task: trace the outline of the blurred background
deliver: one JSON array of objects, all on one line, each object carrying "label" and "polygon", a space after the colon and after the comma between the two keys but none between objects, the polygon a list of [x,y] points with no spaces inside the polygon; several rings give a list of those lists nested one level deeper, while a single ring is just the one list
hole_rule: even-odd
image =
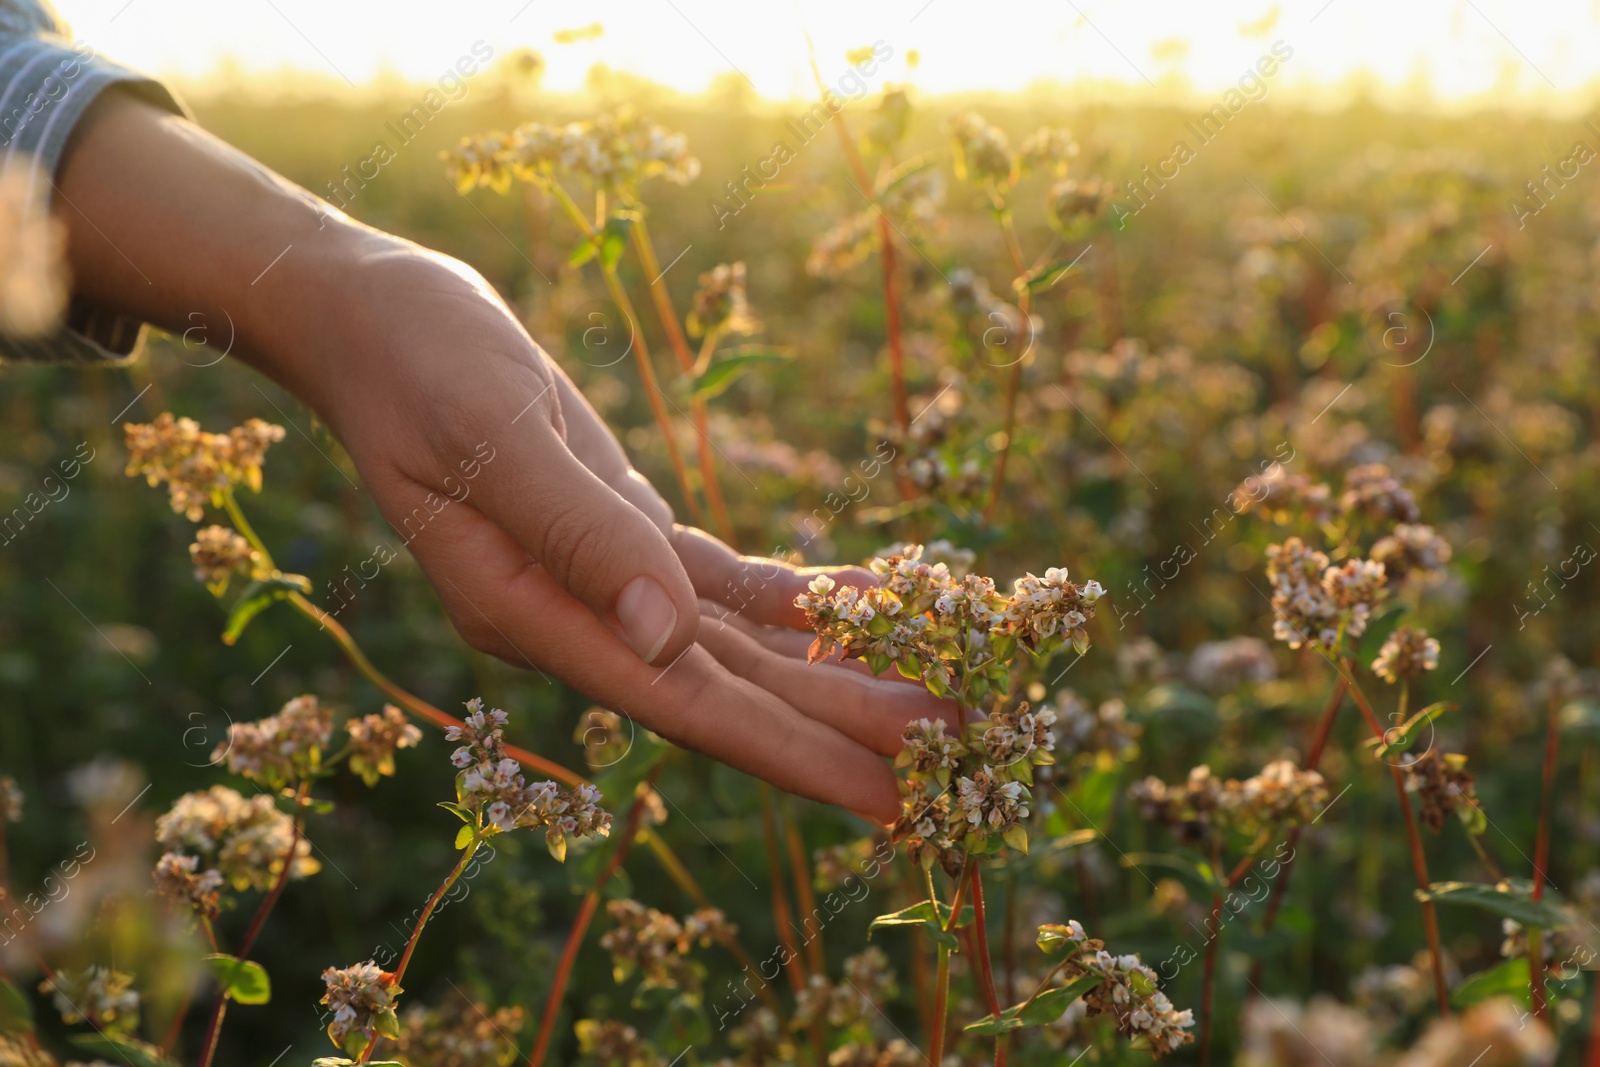
[{"label": "blurred background", "polygon": [[[1470,757],[1499,867],[1529,875],[1552,669],[1565,679],[1551,885],[1571,901],[1597,894],[1595,578],[1578,547],[1600,543],[1600,420],[1596,89],[1600,4],[1376,3],[820,3],[766,8],[689,0],[568,5],[502,0],[463,4],[60,0],[76,40],[170,80],[204,127],[358,218],[460,258],[486,274],[617,431],[636,462],[684,512],[616,313],[559,209],[529,186],[459,193],[440,158],[465,136],[631,107],[687,137],[700,177],[646,187],[651,231],[680,310],[716,263],[743,261],[759,342],[782,350],[715,396],[710,418],[736,539],[749,552],[804,546],[805,562],[860,559],[895,541],[948,539],[999,581],[1061,563],[1111,591],[1090,658],[1063,682],[1092,707],[1120,700],[1143,740],[1061,776],[1110,841],[1040,870],[1015,905],[1020,914],[1099,920],[1098,934],[1157,960],[1206,913],[1192,886],[1132,876],[1118,856],[1162,844],[1120,796],[1146,773],[1176,781],[1198,762],[1238,776],[1300,750],[1328,688],[1321,664],[1273,644],[1262,667],[1223,681],[1192,667],[1201,649],[1235,636],[1272,640],[1261,550],[1277,534],[1260,522],[1214,520],[1228,493],[1271,458],[1337,489],[1352,466],[1388,463],[1455,551],[1449,575],[1417,607],[1444,649],[1423,697],[1460,703],[1439,743]],[[153,819],[180,795],[227,779],[209,758],[231,723],[263,717],[302,691],[362,715],[382,700],[303,619],[269,610],[230,648],[217,640],[226,615],[191,572],[188,527],[157,492],[126,476],[120,423],[170,410],[218,431],[256,416],[287,426],[245,508],[285,569],[307,575],[325,607],[327,584],[393,540],[336,443],[298,402],[227,357],[224,329],[155,338],[130,367],[0,367],[0,515],[11,511],[70,456],[85,462],[66,496],[0,537],[0,765],[28,798],[7,840],[13,884],[34,886],[86,839],[101,850],[59,912],[61,944],[120,894],[146,902],[102,941],[170,977],[147,995],[149,1019],[167,1023],[192,960],[164,945],[162,909],[146,895]],[[367,958],[452,863],[444,744],[433,735],[370,793],[345,774],[311,833],[325,869],[287,894],[257,955],[274,977],[272,1004],[231,1014],[218,1063],[306,1062],[331,1050],[319,1033],[320,968]],[[1389,1044],[1415,1038],[1427,1009],[1414,902],[1388,779],[1354,763],[1359,727],[1351,715],[1323,772],[1358,782],[1338,818],[1302,842],[1302,869],[1275,934],[1239,936],[1219,996],[1234,1019],[1252,957],[1268,959],[1268,993],[1382,1005]],[[461,903],[436,921],[407,986],[421,1003],[471,997],[537,1011],[590,871],[509,836]],[[475,694],[514,713],[513,740],[580,768],[583,697],[473,653],[454,634],[412,559],[402,552],[341,616],[373,660],[415,693],[448,710]],[[1035,297],[1015,435],[997,439],[1011,358],[990,359],[986,310],[1014,299],[1011,264],[982,192],[955,175],[948,120],[975,109],[1019,144],[1039,126],[1066,126],[1077,146],[1064,173],[1096,190],[1090,217],[1064,235],[1052,224],[1049,173],[1022,178],[1012,198],[1028,258],[1055,247],[1074,267]],[[909,410],[929,414],[916,433],[894,437],[878,266],[838,233],[864,206],[834,134],[807,142],[776,178],[735,189],[817,101],[819,76],[858,135],[887,128],[868,160],[889,170],[919,160],[940,176],[897,229]],[[671,837],[753,945],[773,944],[753,783],[685,754],[664,772]],[[555,1063],[578,1056],[569,1023],[578,1016],[662,1023],[630,1002],[590,938],[563,1018]],[[1496,966],[1503,933],[1493,916],[1443,914],[1456,977]],[[922,466],[839,508],[840,486],[886,435]],[[647,858],[629,862],[616,889],[678,914],[694,907]],[[1478,853],[1454,827],[1428,841],[1437,878],[1486,879]],[[840,813],[793,804],[808,849],[854,840],[863,827]],[[1559,994],[1562,1062],[1581,1062],[1589,975]],[[870,907],[830,932],[829,961],[860,950]],[[986,518],[983,491],[1003,443],[1014,465],[1000,508]],[[396,150],[375,179],[348,182],[380,142]],[[1197,556],[1158,584],[1150,575],[1183,544]],[[848,55],[877,42],[889,53],[869,76]],[[1187,969],[1170,994],[1193,1004],[1200,977]],[[1232,1021],[1215,1038],[1231,1055],[1241,1039]],[[623,266],[641,309],[648,277]],[[668,346],[645,313],[662,374]]]}]

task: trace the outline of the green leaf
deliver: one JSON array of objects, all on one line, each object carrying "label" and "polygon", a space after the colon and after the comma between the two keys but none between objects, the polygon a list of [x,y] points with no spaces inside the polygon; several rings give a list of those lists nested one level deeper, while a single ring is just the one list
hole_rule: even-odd
[{"label": "green leaf", "polygon": [[599,250],[596,240],[585,236],[569,255],[568,265],[574,267],[581,266],[594,258]]},{"label": "green leaf", "polygon": [[1448,702],[1436,702],[1420,710],[1403,724],[1386,732],[1382,741],[1376,738],[1370,739],[1365,743],[1375,747],[1374,755],[1380,759],[1396,753],[1402,752],[1409,748],[1418,731],[1427,726],[1447,711],[1455,709],[1458,705]]},{"label": "green leaf", "polygon": [[1104,980],[1098,975],[1086,974],[1064,986],[1052,989],[1040,994],[1030,1002],[1006,1009],[997,1016],[992,1014],[965,1027],[965,1032],[983,1036],[991,1036],[1022,1028],[1048,1025],[1058,1019],[1071,1003],[1100,984]]},{"label": "green leaf", "polygon": [[226,997],[242,1004],[266,1004],[270,999],[270,983],[267,971],[258,963],[219,953],[205,956],[205,960]]},{"label": "green leaf", "polygon": [[224,644],[232,646],[252,620],[274,602],[284,599],[296,592],[304,594],[310,593],[312,588],[309,579],[299,575],[281,573],[270,578],[254,581],[247,586],[231,610],[222,638]]},{"label": "green leaf", "polygon": [[1357,659],[1362,666],[1368,667],[1377,656],[1383,644],[1400,625],[1408,609],[1404,603],[1391,603],[1370,619],[1359,641],[1357,649]]},{"label": "green leaf", "polygon": [[471,841],[474,834],[474,827],[471,825],[463,825],[458,831],[454,841],[454,847],[458,850],[465,849]]},{"label": "green leaf", "polygon": [[1064,986],[1049,990],[1041,994],[1024,1010],[1020,1010],[1019,1017],[1025,1026],[1042,1026],[1055,1022],[1073,1001],[1100,985],[1103,980],[1101,976],[1087,973]]},{"label": "green leaf", "polygon": [[1024,1024],[1015,1014],[1016,1008],[1007,1009],[998,1016],[992,1014],[966,1026],[964,1032],[980,1036],[992,1036],[1002,1034],[1009,1031],[1023,1028]]},{"label": "green leaf", "polygon": [[1524,1007],[1528,1006],[1530,995],[1530,976],[1527,956],[1504,961],[1495,967],[1472,975],[1458,985],[1451,995],[1451,1002],[1454,1007],[1463,1009],[1487,999],[1504,996],[1520,999]]},{"label": "green leaf", "polygon": [[463,822],[468,824],[475,822],[475,817],[470,810],[459,804],[452,802],[440,802],[436,805],[449,811],[456,815]]},{"label": "green leaf", "polygon": [[608,218],[604,227],[598,236],[599,253],[602,266],[608,271],[614,269],[623,254],[635,217],[632,213],[622,212]]},{"label": "green leaf", "polygon": [[789,358],[788,353],[779,349],[757,346],[741,346],[713,361],[704,371],[693,379],[689,386],[690,396],[702,399],[711,399],[723,393],[743,374],[757,365],[784,361]]},{"label": "green leaf", "polygon": [[1432,883],[1427,891],[1414,890],[1418,900],[1460,904],[1484,910],[1530,927],[1535,926],[1547,929],[1561,929],[1571,924],[1571,918],[1566,909],[1548,898],[1535,901],[1526,885],[1504,881],[1498,884],[1451,882]]},{"label": "green leaf", "polygon": [[[901,926],[924,926],[930,937],[939,943],[952,945],[956,943],[953,936],[945,932],[944,927],[949,923],[950,907],[942,901],[938,902],[937,911],[931,902],[924,900],[899,911],[880,915],[874,918],[869,926],[868,937],[878,928]],[[973,910],[970,905],[962,908],[960,916],[952,929],[967,926],[973,919]]]},{"label": "green leaf", "polygon": [[1026,291],[1035,292],[1051,288],[1059,282],[1077,263],[1075,259],[1070,261],[1059,261],[1040,268],[1015,281],[1014,286],[1019,292]]},{"label": "green leaf", "polygon": [[7,981],[0,980],[0,1034],[11,1033],[32,1033],[34,1029],[30,1003],[18,989]]},{"label": "green leaf", "polygon": [[102,1058],[122,1061],[133,1067],[176,1067],[174,1061],[164,1056],[156,1046],[135,1039],[112,1036],[101,1033],[71,1035],[69,1039],[75,1046]]}]

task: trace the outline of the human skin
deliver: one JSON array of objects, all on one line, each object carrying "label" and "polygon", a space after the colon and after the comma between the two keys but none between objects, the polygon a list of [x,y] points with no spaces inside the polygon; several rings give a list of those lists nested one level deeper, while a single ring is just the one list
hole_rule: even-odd
[{"label": "human skin", "polygon": [[[430,496],[460,495],[460,465],[487,441],[495,458],[478,469],[470,499],[441,509],[410,546],[459,633],[474,647],[519,667],[536,667],[683,746],[705,753],[785,789],[885,823],[899,810],[895,779],[881,758],[897,751],[906,721],[952,713],[919,685],[870,677],[857,663],[805,665],[803,618],[792,602],[815,572],[738,555],[703,531],[674,524],[671,508],[629,462],[613,434],[482,277],[462,263],[354,221],[184,119],[113,91],[101,97],[77,128],[58,176],[54,210],[65,226],[76,295],[180,334],[198,323],[233,323],[235,355],[306,402],[344,445],[378,508],[395,528]],[[840,583],[871,583],[866,571],[832,569]]]}]

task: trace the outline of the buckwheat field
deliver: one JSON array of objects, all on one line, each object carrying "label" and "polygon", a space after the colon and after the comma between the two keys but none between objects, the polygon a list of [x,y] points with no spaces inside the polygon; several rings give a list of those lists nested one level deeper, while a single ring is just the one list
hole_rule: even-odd
[{"label": "buckwheat field", "polygon": [[[782,104],[729,74],[695,97],[597,66],[583,94],[543,89],[539,53],[504,50],[421,129],[398,121],[420,89],[266,95],[223,80],[190,96],[199,122],[355,217],[454,255],[481,271],[594,406],[678,515],[752,556],[859,567],[799,595],[792,686],[838,660],[945,700],[946,716],[909,721],[891,748],[902,808],[887,827],[768,786],[458,638],[409,550],[443,508],[464,508],[515,427],[486,424],[452,494],[395,527],[378,515],[341,445],[298,400],[228,356],[229,324],[204,317],[119,369],[7,364],[0,387],[0,1064],[252,1065],[874,1067],[1179,1063],[1415,1067],[1600,1064],[1600,621],[1599,534],[1600,188],[1584,168],[1600,139],[1578,116],[1257,100],[1301,42],[1253,39],[1254,81],[1193,106],[1060,91],[947,95],[919,89],[916,64],[886,42],[814,53],[815,88]],[[67,298],[57,234],[0,182],[0,330],[47,331]],[[701,628],[736,627],[760,577],[703,616]]]}]

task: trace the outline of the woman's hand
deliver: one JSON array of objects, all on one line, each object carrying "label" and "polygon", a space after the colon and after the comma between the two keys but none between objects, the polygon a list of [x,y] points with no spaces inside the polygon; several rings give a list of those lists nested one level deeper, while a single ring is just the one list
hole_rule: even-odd
[{"label": "woman's hand", "polygon": [[[674,526],[669,506],[629,464],[616,439],[485,282],[461,264],[353,222],[182,119],[111,94],[79,128],[62,173],[57,211],[68,227],[70,260],[81,296],[181,332],[200,316],[226,316],[237,328],[236,354],[283,384],[316,410],[345,445],[379,507],[418,559],[458,629],[473,647],[558,678],[667,737],[790,790],[886,822],[898,808],[894,777],[879,758],[896,751],[905,721],[949,711],[919,688],[836,665],[804,666],[792,628],[803,623],[791,603],[810,575],[769,561],[742,559],[704,533]],[[871,581],[858,571],[842,580]]]}]

